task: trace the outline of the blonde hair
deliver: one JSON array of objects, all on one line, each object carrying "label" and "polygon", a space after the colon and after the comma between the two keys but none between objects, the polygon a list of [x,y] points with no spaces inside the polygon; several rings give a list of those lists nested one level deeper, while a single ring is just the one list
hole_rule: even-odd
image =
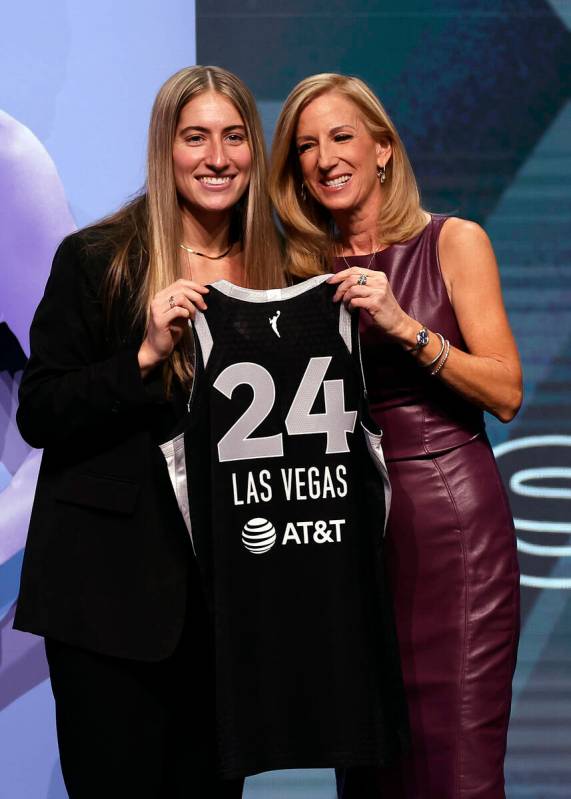
[{"label": "blonde hair", "polygon": [[[195,66],[182,69],[169,78],[159,90],[152,109],[148,136],[147,179],[144,191],[116,212],[96,225],[100,244],[104,241],[111,245],[113,255],[107,275],[106,305],[109,310],[122,289],[126,288],[132,302],[134,323],[138,321],[147,326],[151,301],[155,294],[180,278],[180,242],[182,238],[182,220],[173,169],[173,143],[181,111],[191,99],[204,92],[212,91],[227,97],[238,111],[244,123],[252,160],[250,181],[246,193],[234,209],[233,230],[242,243],[244,258],[244,284],[252,288],[269,288],[284,285],[283,262],[267,189],[267,161],[261,124],[253,95],[239,78],[227,70],[213,66]],[[175,350],[167,367],[167,382],[169,386],[173,371],[184,384],[189,384],[192,372],[187,345]]]},{"label": "blonde hair", "polygon": [[380,143],[391,143],[392,155],[386,166],[386,182],[383,187],[383,201],[375,238],[385,245],[406,240],[419,233],[426,226],[426,216],[421,206],[418,188],[404,145],[392,121],[378,98],[364,82],[357,78],[331,73],[323,73],[306,78],[295,87],[286,99],[275,129],[270,175],[270,190],[273,201],[286,233],[288,264],[290,271],[297,276],[305,277],[329,271],[334,251],[334,226],[331,214],[308,194],[306,199],[301,198],[302,175],[295,140],[300,114],[315,98],[327,93],[336,93],[346,97],[354,103],[362,114],[363,121],[374,140]]}]

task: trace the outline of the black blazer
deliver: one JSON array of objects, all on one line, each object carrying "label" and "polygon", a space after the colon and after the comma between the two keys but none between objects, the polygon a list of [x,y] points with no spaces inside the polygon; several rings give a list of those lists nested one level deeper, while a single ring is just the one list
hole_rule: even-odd
[{"label": "black blazer", "polygon": [[191,550],[186,529],[178,509],[158,443],[168,435],[184,405],[183,392],[166,401],[159,368],[143,383],[136,358],[143,331],[131,329],[128,296],[121,297],[108,321],[103,310],[102,289],[109,258],[84,231],[66,238],[58,249],[43,298],[35,314],[30,333],[31,355],[21,381],[17,419],[21,435],[32,446],[44,449],[24,559],[15,627],[105,654],[143,660],[159,660],[169,655],[178,643],[184,619]]}]

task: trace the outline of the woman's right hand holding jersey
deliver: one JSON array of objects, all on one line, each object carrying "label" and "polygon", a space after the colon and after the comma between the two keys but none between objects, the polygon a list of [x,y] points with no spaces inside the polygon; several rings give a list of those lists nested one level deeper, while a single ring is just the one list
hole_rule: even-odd
[{"label": "woman's right hand holding jersey", "polygon": [[206,287],[192,280],[180,279],[155,295],[151,303],[147,333],[138,353],[138,359],[143,377],[147,375],[152,369],[169,357],[182,336],[189,319],[193,319],[197,309],[204,311],[207,307],[203,297],[209,291]]}]

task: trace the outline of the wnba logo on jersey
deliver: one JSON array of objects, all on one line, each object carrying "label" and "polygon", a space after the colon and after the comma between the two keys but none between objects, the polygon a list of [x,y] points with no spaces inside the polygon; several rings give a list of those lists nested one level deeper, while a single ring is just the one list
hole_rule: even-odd
[{"label": "wnba logo on jersey", "polygon": [[269,318],[268,320],[272,329],[276,335],[276,336],[281,338],[280,334],[277,327],[278,320],[281,313],[278,309],[274,316],[270,317]]},{"label": "wnba logo on jersey", "polygon": [[[314,543],[318,544],[329,543],[340,543],[342,527],[345,523],[345,519],[287,522],[281,544],[295,543],[299,545]],[[269,552],[277,541],[277,534],[274,526],[269,520],[262,518],[254,518],[247,522],[242,531],[242,542],[245,548],[252,554],[263,554]]]}]

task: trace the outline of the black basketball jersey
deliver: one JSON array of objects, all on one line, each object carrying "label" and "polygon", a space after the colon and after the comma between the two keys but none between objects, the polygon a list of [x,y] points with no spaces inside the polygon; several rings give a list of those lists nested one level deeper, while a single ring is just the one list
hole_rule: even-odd
[{"label": "black basketball jersey", "polygon": [[406,719],[396,646],[383,578],[381,554],[390,490],[381,448],[381,437],[367,417],[356,324],[342,304],[332,303],[333,289],[322,275],[285,289],[250,291],[221,280],[210,286],[205,314],[197,313],[193,325],[196,359],[194,386],[181,433],[162,447],[203,576],[214,620],[219,764],[221,776],[234,777],[280,768],[337,767],[382,764],[397,746]]}]

